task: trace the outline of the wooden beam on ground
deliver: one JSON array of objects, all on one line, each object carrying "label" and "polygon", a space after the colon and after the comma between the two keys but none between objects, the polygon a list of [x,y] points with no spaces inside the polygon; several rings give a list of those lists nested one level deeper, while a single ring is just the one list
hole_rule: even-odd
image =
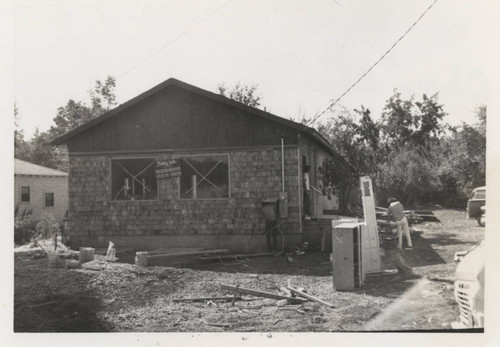
[{"label": "wooden beam on ground", "polygon": [[182,247],[170,247],[166,248],[159,248],[151,250],[147,252],[150,255],[163,254],[176,253],[187,252],[198,251],[202,251],[206,249],[207,248],[201,247],[188,247],[190,248]]},{"label": "wooden beam on ground", "polygon": [[283,292],[288,296],[292,297],[292,294],[290,290],[289,290],[285,287],[280,287],[279,289]]},{"label": "wooden beam on ground", "polygon": [[193,302],[212,301],[227,301],[238,300],[242,300],[242,296],[231,297],[233,296],[229,297],[207,297],[187,298],[176,298],[172,299],[174,303],[175,302]]},{"label": "wooden beam on ground", "polygon": [[292,287],[288,286],[287,289],[291,291],[294,294],[315,302],[322,304],[331,308],[335,308],[337,307],[331,304],[316,297],[298,290]]},{"label": "wooden beam on ground", "polygon": [[276,254],[272,253],[258,253],[254,254],[246,254],[226,255],[217,256],[203,257],[198,258],[201,260],[208,260],[206,261],[213,260],[237,260],[243,258],[249,258],[262,257],[273,256]]},{"label": "wooden beam on ground", "polygon": [[235,286],[223,284],[221,284],[220,287],[221,289],[231,291],[235,291],[238,293],[247,294],[255,296],[264,297],[273,299],[277,300],[281,300],[285,299],[292,303],[302,303],[306,301],[305,299],[301,298],[295,298],[277,294],[249,289]]},{"label": "wooden beam on ground", "polygon": [[148,259],[163,258],[175,257],[184,256],[198,255],[213,254],[222,253],[226,253],[230,252],[226,249],[216,249],[214,250],[195,251],[185,252],[173,253],[167,254],[169,253],[162,254],[158,254],[148,255]]}]

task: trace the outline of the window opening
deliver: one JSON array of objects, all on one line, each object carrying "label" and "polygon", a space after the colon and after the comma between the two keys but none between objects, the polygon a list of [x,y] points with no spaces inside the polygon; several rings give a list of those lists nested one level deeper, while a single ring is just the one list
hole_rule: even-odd
[{"label": "window opening", "polygon": [[151,158],[142,158],[140,159],[122,159],[112,160],[112,196],[113,200],[153,200],[157,199],[157,182],[155,168],[155,160]]},{"label": "window opening", "polygon": [[21,186],[21,202],[30,202],[30,187],[28,186]]},{"label": "window opening", "polygon": [[54,193],[45,193],[45,206],[48,207],[53,207],[54,205]]},{"label": "window opening", "polygon": [[182,173],[180,185],[180,199],[208,199],[229,198],[229,168],[227,155],[201,155],[197,156],[181,157],[181,173]]}]

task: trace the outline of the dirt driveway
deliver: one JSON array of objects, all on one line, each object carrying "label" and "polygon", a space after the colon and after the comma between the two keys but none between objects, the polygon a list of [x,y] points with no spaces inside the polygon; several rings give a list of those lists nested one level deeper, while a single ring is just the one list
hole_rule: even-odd
[{"label": "dirt driveway", "polygon": [[[468,249],[484,238],[484,228],[478,227],[476,221],[466,220],[464,211],[436,210],[435,214],[441,222],[428,222],[414,226],[416,230],[412,235],[414,246],[413,251],[404,251],[404,257],[413,268],[414,276],[407,280],[397,275],[368,275],[364,287],[348,292],[334,291],[329,254],[317,251],[294,257],[292,263],[281,256],[246,259],[221,263],[197,263],[178,266],[145,268],[123,263],[107,263],[102,271],[57,269],[49,269],[47,258],[33,259],[32,252],[15,252],[15,267],[14,328],[16,332],[82,332],[86,331],[203,332],[318,332],[377,330],[435,330],[450,329],[450,323],[458,319],[458,308],[453,297],[454,272],[456,267],[453,258],[455,252]],[[229,302],[210,301],[198,302],[174,302],[173,298],[212,297],[233,295],[220,289],[220,284],[238,285],[242,287],[281,294],[279,289],[290,280],[293,286],[306,288],[307,292],[333,304],[334,308],[311,302],[295,305],[278,306],[276,300],[246,296],[241,301]],[[394,241],[384,243],[385,255],[383,259],[385,269],[394,269],[396,253]]]}]

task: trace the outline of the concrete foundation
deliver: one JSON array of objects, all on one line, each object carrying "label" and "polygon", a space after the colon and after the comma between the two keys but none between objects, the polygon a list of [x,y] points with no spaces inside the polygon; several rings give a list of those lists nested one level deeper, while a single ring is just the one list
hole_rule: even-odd
[{"label": "concrete foundation", "polygon": [[[252,253],[267,252],[267,246],[265,234],[253,234],[233,235],[221,234],[219,235],[176,235],[120,236],[101,236],[85,237],[77,236],[71,237],[70,246],[74,249],[81,247],[85,247],[104,248],[110,241],[114,243],[118,251],[121,249],[131,249],[135,251],[145,251],[163,248],[185,247],[187,245],[195,245],[200,248],[205,249],[227,249],[231,252]],[[285,234],[285,248],[299,247],[303,241],[302,234]],[[282,242],[282,238],[280,234],[278,237],[278,251],[281,251]]]}]

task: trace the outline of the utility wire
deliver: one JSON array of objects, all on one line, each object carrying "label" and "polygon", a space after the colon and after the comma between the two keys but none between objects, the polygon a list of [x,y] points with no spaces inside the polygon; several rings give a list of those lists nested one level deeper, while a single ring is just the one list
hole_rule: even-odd
[{"label": "utility wire", "polygon": [[324,110],[306,124],[307,125],[313,124],[317,120],[333,107],[340,100],[352,89],[369,73],[386,57],[405,36],[414,28],[427,13],[436,3],[439,0],[435,0],[406,31],[373,65],[355,82],[343,93],[335,100]]},{"label": "utility wire", "polygon": [[180,34],[174,38],[145,58],[127,70],[116,78],[118,79],[126,75],[135,69],[172,44],[191,31],[195,28],[200,25],[224,7],[229,4],[232,0],[228,0],[213,11],[197,22],[188,28]]}]

